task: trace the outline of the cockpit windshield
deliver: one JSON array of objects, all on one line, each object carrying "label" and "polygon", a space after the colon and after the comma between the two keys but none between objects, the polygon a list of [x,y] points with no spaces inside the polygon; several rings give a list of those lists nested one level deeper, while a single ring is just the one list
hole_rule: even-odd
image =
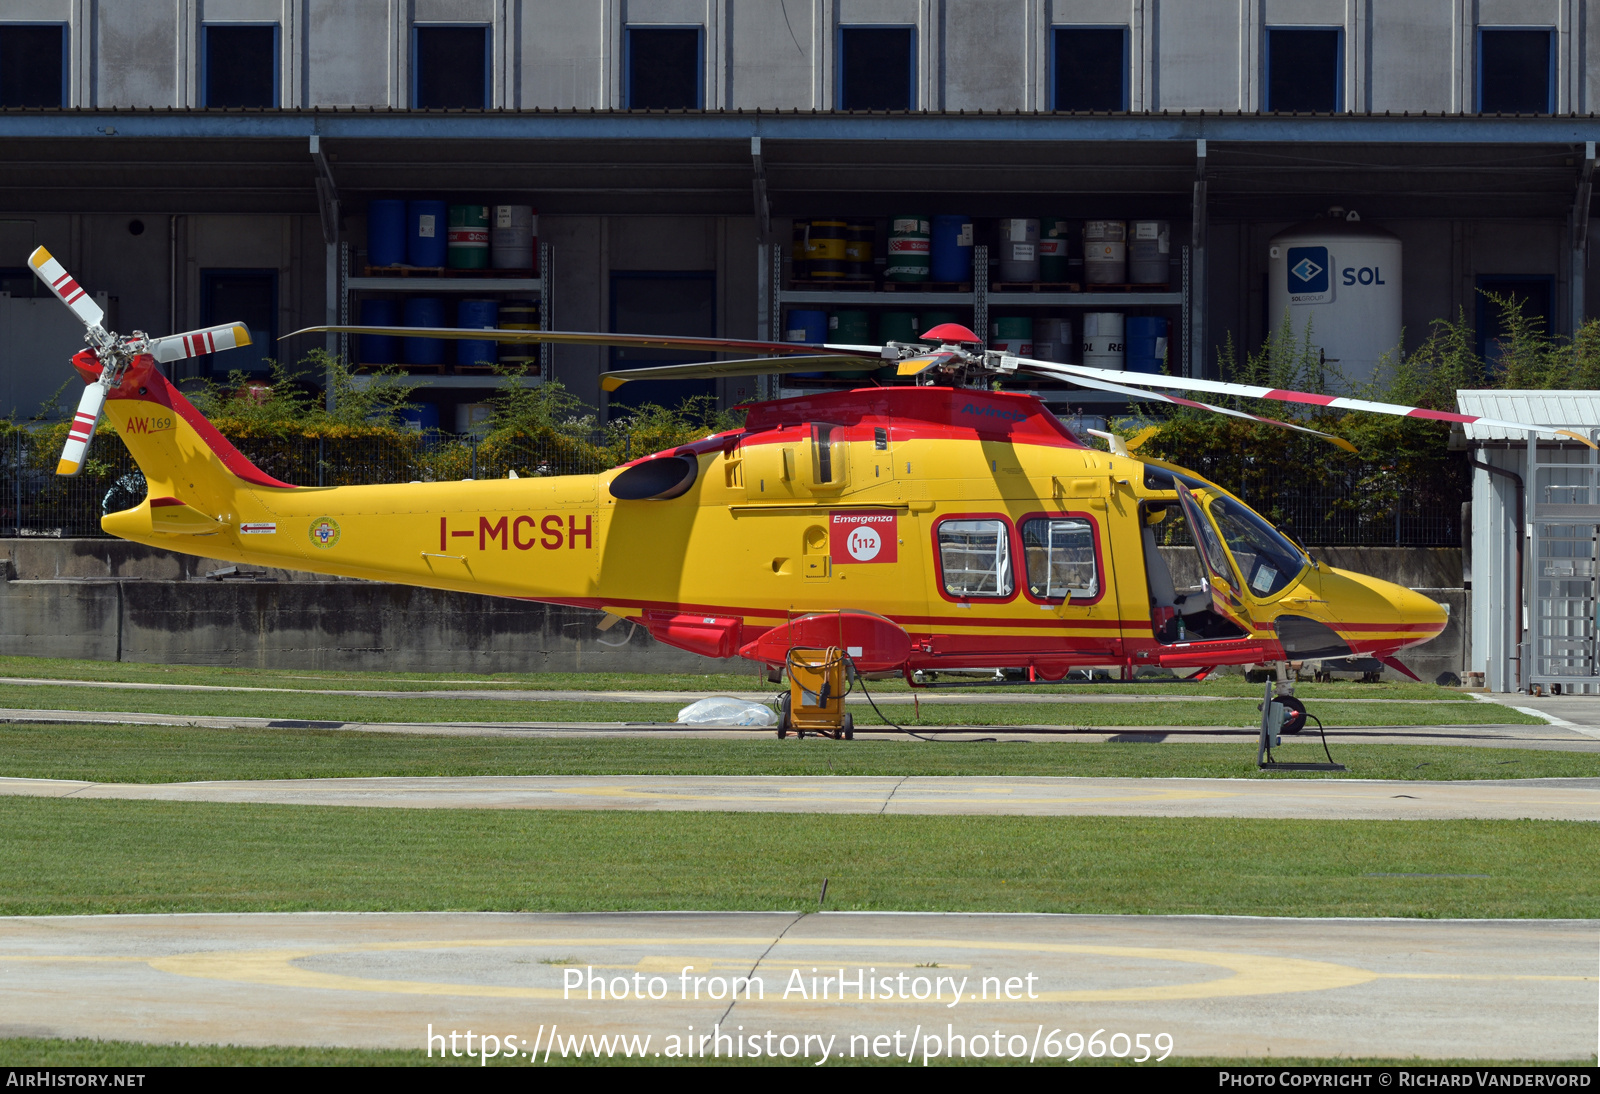
[{"label": "cockpit windshield", "polygon": [[1286,587],[1309,562],[1293,544],[1255,513],[1240,503],[1228,498],[1213,498],[1208,507],[1210,515],[1226,543],[1250,591],[1258,597],[1271,597]]}]

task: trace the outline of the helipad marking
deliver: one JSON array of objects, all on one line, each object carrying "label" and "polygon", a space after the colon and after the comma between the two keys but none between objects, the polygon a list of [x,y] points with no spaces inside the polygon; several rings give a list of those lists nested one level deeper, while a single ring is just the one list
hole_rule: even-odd
[{"label": "helipad marking", "polygon": [[[1116,957],[1220,967],[1235,973],[1223,979],[1130,988],[1042,992],[1031,1002],[1143,1001],[1189,1000],[1323,991],[1355,986],[1381,978],[1377,972],[1329,962],[1263,955],[1152,947],[1128,947],[1049,943],[978,942],[944,939],[818,938],[780,940],[773,950],[831,947],[859,950],[865,947],[933,950],[981,950]],[[336,947],[190,953],[149,959],[150,967],[179,976],[286,987],[424,995],[555,1000],[563,998],[563,990],[509,985],[476,985],[368,978],[306,969],[295,962],[314,957],[365,952],[473,948],[672,946],[769,946],[771,938],[567,938],[415,941]]]}]

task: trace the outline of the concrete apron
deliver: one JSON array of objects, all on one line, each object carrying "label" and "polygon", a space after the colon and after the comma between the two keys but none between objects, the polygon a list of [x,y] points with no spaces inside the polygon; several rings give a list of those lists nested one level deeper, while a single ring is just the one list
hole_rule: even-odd
[{"label": "concrete apron", "polygon": [[[48,724],[147,725],[246,730],[298,729],[421,736],[666,738],[679,739],[771,740],[772,729],[691,727],[668,723],[564,722],[346,722],[294,719],[15,708],[0,708],[0,723]],[[1326,731],[1330,746],[1341,743],[1472,746],[1489,748],[1600,752],[1600,738],[1595,730],[1582,726],[1479,725],[1333,728]],[[1259,730],[1224,726],[1148,726],[1117,728],[1050,725],[1016,726],[916,726],[911,729],[923,740],[952,742],[1105,743],[1159,743],[1164,742],[1254,744]],[[856,741],[838,748],[871,742],[916,740],[889,726],[858,726]],[[1309,731],[1285,741],[1315,747],[1321,739]],[[812,737],[815,747],[829,747]],[[797,748],[807,745],[791,738]]]},{"label": "concrete apron", "polygon": [[226,781],[155,784],[96,783],[65,780],[0,778],[0,795],[66,798],[397,808],[604,810],[667,812],[700,811],[808,814],[1221,817],[1344,820],[1538,819],[1600,821],[1600,779],[1545,779],[1455,782],[1416,782],[1319,779],[1214,779],[831,776],[530,776],[416,777]]},{"label": "concrete apron", "polygon": [[[1584,921],[1319,920],[1221,917],[746,912],[742,913],[129,915],[0,919],[0,1010],[5,1035],[253,1045],[332,1045],[428,1051],[466,1051],[465,1031],[495,1036],[495,1050],[520,1056],[559,1059],[569,1036],[649,1036],[646,1059],[667,1058],[694,1039],[695,1055],[785,1054],[834,1063],[898,1055],[913,1064],[956,1056],[1045,1060],[1071,1042],[1133,1059],[1159,1040],[1176,1056],[1582,1059],[1594,1052],[1597,924]],[[733,977],[753,978],[736,1001],[728,996]]]}]

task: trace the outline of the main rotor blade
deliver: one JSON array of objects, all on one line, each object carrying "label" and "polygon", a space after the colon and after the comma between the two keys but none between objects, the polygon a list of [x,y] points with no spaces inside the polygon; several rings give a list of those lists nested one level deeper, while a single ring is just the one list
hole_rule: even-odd
[{"label": "main rotor blade", "polygon": [[55,472],[60,476],[74,476],[79,472],[84,460],[87,448],[95,432],[101,410],[107,395],[106,388],[98,381],[89,384],[83,393]]},{"label": "main rotor blade", "polygon": [[450,340],[477,340],[510,343],[546,343],[728,352],[787,354],[816,354],[820,349],[880,356],[884,346],[753,341],[734,339],[583,332],[537,331],[465,328],[435,328],[351,325],[331,325],[304,328],[282,337],[287,338],[302,334],[326,332],[432,338]]},{"label": "main rotor blade", "polygon": [[35,273],[50,289],[86,326],[92,328],[100,326],[104,318],[104,312],[50,253],[41,245],[30,254],[28,262]]},{"label": "main rotor blade", "polygon": [[1119,394],[1137,399],[1158,401],[1201,409],[1229,416],[1271,425],[1318,437],[1347,451],[1356,452],[1356,447],[1345,439],[1320,431],[1296,424],[1156,392],[1151,392],[1101,380],[1092,380],[1079,374],[1060,371],[1061,367],[1051,363],[1019,358],[1006,358],[1016,361],[1021,368],[1062,379],[1077,385]]},{"label": "main rotor blade", "polygon": [[880,358],[843,355],[818,355],[786,358],[765,358],[649,367],[609,371],[601,375],[601,388],[608,392],[615,391],[627,382],[638,380],[683,380],[814,371],[848,371],[874,367],[883,363]]},{"label": "main rotor blade", "polygon": [[243,324],[231,323],[151,340],[150,351],[156,361],[164,363],[252,344],[249,331]]},{"label": "main rotor blade", "polygon": [[[1332,408],[1467,424],[1476,423],[1554,436],[1562,436],[1577,440],[1591,448],[1600,448],[1595,442],[1576,432],[1553,427],[1374,401],[1219,381],[1172,377],[1150,374],[1129,374],[1084,366],[1051,364],[1051,368],[1074,375],[1148,386],[1191,391],[1200,391]],[[1029,361],[1029,365],[1042,363]]]}]

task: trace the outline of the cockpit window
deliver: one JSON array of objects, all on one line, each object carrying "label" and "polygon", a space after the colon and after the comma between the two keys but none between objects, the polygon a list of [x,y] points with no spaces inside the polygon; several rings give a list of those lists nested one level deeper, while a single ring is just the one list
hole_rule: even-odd
[{"label": "cockpit window", "polygon": [[1176,489],[1187,520],[1191,527],[1202,558],[1208,570],[1218,579],[1225,582],[1236,595],[1239,591],[1238,580],[1228,562],[1227,557],[1213,525],[1205,518],[1199,501],[1183,482],[1177,482]]},{"label": "cockpit window", "polygon": [[1248,508],[1230,499],[1217,498],[1210,501],[1209,512],[1226,543],[1250,591],[1258,597],[1272,596],[1286,587],[1307,564],[1306,558],[1284,537]]},{"label": "cockpit window", "polygon": [[1167,491],[1176,490],[1175,482],[1182,482],[1191,489],[1210,490],[1212,485],[1201,479],[1165,468],[1145,463],[1144,484],[1146,489]]}]

